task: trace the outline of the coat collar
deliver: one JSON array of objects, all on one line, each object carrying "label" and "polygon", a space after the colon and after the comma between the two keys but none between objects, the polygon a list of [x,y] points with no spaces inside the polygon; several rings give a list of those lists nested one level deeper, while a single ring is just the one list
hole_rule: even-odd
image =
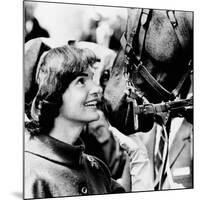
[{"label": "coat collar", "polygon": [[73,167],[79,167],[82,161],[82,154],[84,150],[84,146],[82,140],[80,139],[79,138],[75,145],[71,145],[63,142],[52,137],[46,135],[30,136],[29,134],[25,136],[25,152],[28,152],[52,161],[55,162],[65,165]]}]

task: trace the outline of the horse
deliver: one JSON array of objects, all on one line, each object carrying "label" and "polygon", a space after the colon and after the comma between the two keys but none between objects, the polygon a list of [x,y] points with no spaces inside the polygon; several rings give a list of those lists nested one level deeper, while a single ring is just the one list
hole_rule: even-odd
[{"label": "horse", "polygon": [[[178,185],[168,186],[164,187],[163,183],[166,179],[166,175],[171,173],[165,171],[166,165],[172,171],[174,166],[185,169],[190,170],[189,176],[190,184],[184,187],[192,187],[192,156],[189,154],[193,151],[189,148],[185,148],[186,144],[184,142],[191,139],[192,131],[192,118],[193,114],[191,106],[192,99],[186,99],[193,94],[192,83],[192,79],[193,37],[193,13],[184,11],[135,8],[128,8],[128,15],[126,29],[121,38],[121,47],[119,51],[112,67],[110,77],[104,90],[104,110],[111,124],[127,135],[136,134],[142,136],[147,146],[152,165],[152,176],[155,176],[155,160],[156,140],[157,135],[155,131],[159,125],[165,133],[165,138],[167,141],[167,149],[165,152],[165,160],[159,181],[155,180],[155,189],[176,188],[183,186]],[[173,133],[173,140],[171,135],[172,129],[172,123],[175,119],[174,125],[177,119],[182,119],[176,133]],[[178,161],[185,152],[186,155],[182,164]],[[177,180],[174,173],[171,177],[171,182]],[[183,131],[182,126],[186,127],[185,128],[186,137],[182,135]],[[179,182],[184,179],[180,173]],[[169,141],[173,144],[169,148]],[[162,182],[157,188],[156,184]],[[191,141],[187,144],[191,146]]]}]

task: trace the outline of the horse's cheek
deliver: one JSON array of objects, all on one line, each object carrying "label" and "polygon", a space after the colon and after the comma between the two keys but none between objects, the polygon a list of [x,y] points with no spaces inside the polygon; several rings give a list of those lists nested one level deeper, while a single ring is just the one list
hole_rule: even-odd
[{"label": "horse's cheek", "polygon": [[113,110],[115,110],[118,106],[119,108],[119,103],[124,95],[125,83],[124,79],[123,81],[123,76],[119,77],[111,78],[108,82],[104,92],[104,97],[111,105]]}]

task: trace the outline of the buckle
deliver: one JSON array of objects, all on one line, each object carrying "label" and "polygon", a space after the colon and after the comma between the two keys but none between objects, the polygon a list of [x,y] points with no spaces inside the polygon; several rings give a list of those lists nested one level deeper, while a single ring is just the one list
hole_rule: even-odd
[{"label": "buckle", "polygon": [[146,114],[155,114],[155,110],[153,104],[146,104],[144,105],[143,106],[143,113]]},{"label": "buckle", "polygon": [[130,53],[132,49],[132,45],[128,43],[126,43],[125,49],[125,53],[127,54],[131,54]]},{"label": "buckle", "polygon": [[174,28],[178,25],[178,23],[175,17],[174,11],[170,10],[168,10],[167,13],[169,19],[171,23]]}]

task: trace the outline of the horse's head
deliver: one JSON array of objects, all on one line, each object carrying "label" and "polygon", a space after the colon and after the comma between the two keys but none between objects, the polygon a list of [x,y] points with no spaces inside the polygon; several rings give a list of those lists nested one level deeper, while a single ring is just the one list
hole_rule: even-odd
[{"label": "horse's head", "polygon": [[[141,96],[145,96],[148,101],[152,103],[157,103],[170,100],[174,97],[171,92],[181,85],[178,91],[184,98],[188,92],[190,84],[189,77],[184,78],[187,73],[189,59],[193,57],[192,24],[192,12],[175,11],[171,12],[164,10],[151,10],[148,15],[141,13],[137,18],[138,9],[129,9],[126,32],[126,42],[132,41],[132,46],[137,59],[130,60],[131,70],[129,68],[129,80],[134,83],[134,86],[140,94]],[[126,89],[126,78],[123,73],[128,70],[124,61],[126,57],[124,49],[120,50],[112,68],[111,75],[104,92],[104,97],[111,116],[111,123],[121,130],[125,131],[127,130],[127,126],[124,127],[124,116],[132,117],[131,112],[127,113],[127,106],[126,95],[124,92]],[[152,116],[142,114],[138,115],[139,119],[139,130],[143,131],[148,130],[153,126],[153,120]],[[163,92],[159,93],[156,89],[157,85],[152,84],[151,80],[146,74],[142,74],[144,70],[136,69],[137,65],[134,60],[141,59],[143,65],[148,72],[155,80],[158,84],[164,88],[168,93]],[[133,121],[129,120],[128,130],[134,132]],[[137,28],[133,29],[136,23],[135,20],[140,20],[137,25]],[[183,82],[182,86],[179,82]],[[137,103],[142,103],[142,99],[141,101]],[[135,34],[133,37],[133,31]]]}]

